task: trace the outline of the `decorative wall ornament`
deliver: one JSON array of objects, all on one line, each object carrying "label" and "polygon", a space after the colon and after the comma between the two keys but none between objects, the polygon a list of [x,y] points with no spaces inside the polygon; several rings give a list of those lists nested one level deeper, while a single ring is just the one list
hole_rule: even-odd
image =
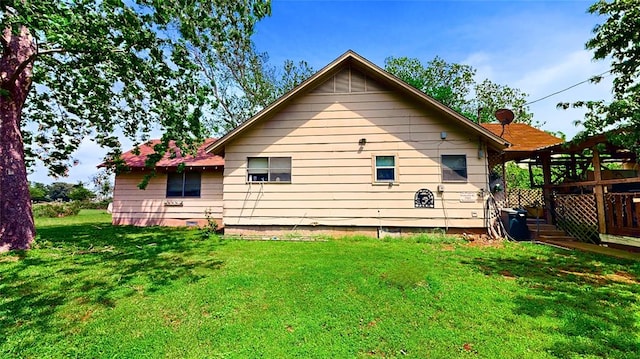
[{"label": "decorative wall ornament", "polygon": [[414,200],[414,208],[435,208],[434,200],[434,196],[432,192],[428,189],[420,189],[415,193]]}]

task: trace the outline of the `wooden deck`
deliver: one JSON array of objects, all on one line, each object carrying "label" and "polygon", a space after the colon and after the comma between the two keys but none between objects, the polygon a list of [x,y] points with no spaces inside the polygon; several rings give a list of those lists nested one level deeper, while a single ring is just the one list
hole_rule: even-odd
[{"label": "wooden deck", "polygon": [[557,240],[545,238],[539,238],[538,242],[548,243],[565,248],[578,250],[586,252],[596,253],[609,256],[623,259],[640,261],[640,253],[636,253],[628,251],[587,243],[577,241]]}]

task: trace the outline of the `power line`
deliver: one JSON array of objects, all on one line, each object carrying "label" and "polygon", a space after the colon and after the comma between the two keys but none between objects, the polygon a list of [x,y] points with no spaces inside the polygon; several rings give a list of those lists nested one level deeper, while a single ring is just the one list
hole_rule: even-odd
[{"label": "power line", "polygon": [[591,77],[591,78],[585,80],[570,86],[566,88],[553,93],[545,96],[536,100],[529,102],[523,105],[525,106],[538,102],[553,96],[561,93],[578,86],[584,83],[592,81],[596,78],[600,77],[606,74],[611,72],[611,70],[607,70],[607,71]]}]

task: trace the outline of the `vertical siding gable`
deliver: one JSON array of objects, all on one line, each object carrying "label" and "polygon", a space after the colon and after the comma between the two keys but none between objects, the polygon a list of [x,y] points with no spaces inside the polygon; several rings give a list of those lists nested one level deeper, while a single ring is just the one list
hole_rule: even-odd
[{"label": "vertical siding gable", "polygon": [[330,94],[370,92],[388,91],[388,88],[374,79],[366,75],[355,67],[345,66],[327,80],[311,90],[311,93],[324,94]]}]

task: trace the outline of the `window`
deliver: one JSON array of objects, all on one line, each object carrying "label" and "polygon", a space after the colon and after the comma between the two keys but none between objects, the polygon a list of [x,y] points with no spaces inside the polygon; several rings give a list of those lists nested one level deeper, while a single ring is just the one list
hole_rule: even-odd
[{"label": "window", "polygon": [[278,182],[291,183],[291,157],[248,157],[247,180],[249,182]]},{"label": "window", "polygon": [[201,189],[201,172],[189,172],[185,171],[181,173],[174,172],[168,173],[166,197],[200,197]]},{"label": "window", "polygon": [[386,155],[384,156],[375,156],[375,182],[394,182],[396,179],[396,161],[395,156]]},{"label": "window", "polygon": [[450,182],[467,182],[467,168],[466,155],[441,155],[442,171],[442,180]]}]

